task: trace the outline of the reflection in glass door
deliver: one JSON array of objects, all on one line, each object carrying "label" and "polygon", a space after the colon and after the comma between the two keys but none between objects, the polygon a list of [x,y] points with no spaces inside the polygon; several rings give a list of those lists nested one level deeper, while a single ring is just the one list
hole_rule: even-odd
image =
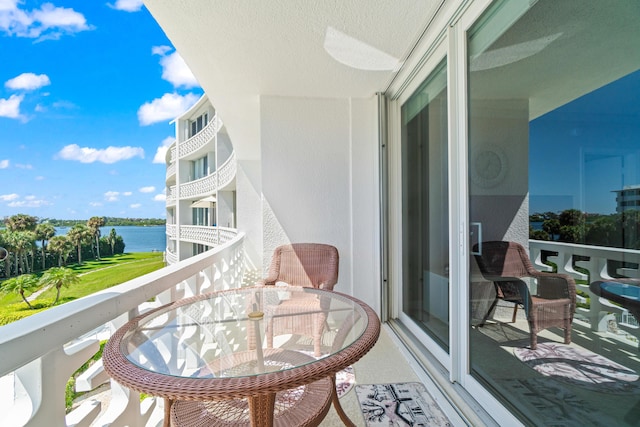
[{"label": "reflection in glass door", "polygon": [[449,345],[449,251],[447,121],[446,62],[443,61],[401,108],[402,128],[403,212],[403,268],[402,311],[406,315],[448,352]]}]

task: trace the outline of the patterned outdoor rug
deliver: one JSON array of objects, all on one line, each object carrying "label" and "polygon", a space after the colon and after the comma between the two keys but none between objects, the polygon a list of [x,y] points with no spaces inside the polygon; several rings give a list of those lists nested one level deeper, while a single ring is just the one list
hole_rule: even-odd
[{"label": "patterned outdoor rug", "polygon": [[540,343],[535,351],[528,348],[518,348],[514,349],[515,356],[527,365],[541,374],[575,385],[588,388],[591,390],[609,393],[620,393],[639,392],[639,377],[635,371],[588,350],[555,343]]},{"label": "patterned outdoor rug", "polygon": [[426,427],[453,426],[426,390],[423,384],[415,382],[409,383],[356,385],[356,392],[365,422],[367,427],[382,426],[405,427]]},{"label": "patterned outdoor rug", "polygon": [[535,379],[504,379],[499,381],[499,387],[503,389],[503,393],[507,396],[511,396],[517,403],[518,408],[537,426],[554,427],[598,427],[619,425],[619,423],[602,413],[597,405],[579,398],[560,383],[546,379],[539,378]]}]

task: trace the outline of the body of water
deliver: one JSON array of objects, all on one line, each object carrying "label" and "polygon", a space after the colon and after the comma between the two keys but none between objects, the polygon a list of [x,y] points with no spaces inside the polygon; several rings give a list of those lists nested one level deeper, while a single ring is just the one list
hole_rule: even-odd
[{"label": "body of water", "polygon": [[[154,251],[163,252],[166,246],[166,227],[164,226],[113,226],[101,227],[101,238],[110,234],[112,228],[115,229],[117,234],[122,237],[125,244],[125,252],[150,252]],[[56,235],[64,235],[71,228],[69,227],[56,227]]]}]

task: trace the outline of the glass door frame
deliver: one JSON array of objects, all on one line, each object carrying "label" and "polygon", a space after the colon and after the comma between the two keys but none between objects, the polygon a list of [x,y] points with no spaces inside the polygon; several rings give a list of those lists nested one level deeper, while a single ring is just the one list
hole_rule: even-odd
[{"label": "glass door frame", "polygon": [[[448,381],[452,384],[458,384],[500,424],[517,426],[523,424],[496,399],[470,374],[469,339],[469,261],[470,232],[469,217],[468,158],[467,32],[487,8],[491,6],[493,0],[476,0],[472,2],[460,0],[451,9],[443,13],[444,17],[435,20],[414,51],[424,52],[421,58],[407,61],[385,93],[389,100],[387,117],[388,123],[388,194],[388,246],[389,284],[382,299],[388,301],[388,306],[383,308],[392,323],[396,320],[413,335],[431,354],[425,358],[438,361],[448,373]],[[445,58],[447,63],[449,194],[449,263],[450,267],[449,306],[450,319],[449,326],[449,353],[445,352],[437,343],[402,313],[402,247],[402,184],[401,127],[400,108]],[[438,370],[425,365],[425,370],[432,375],[437,374]],[[415,345],[404,341],[415,352]]]}]

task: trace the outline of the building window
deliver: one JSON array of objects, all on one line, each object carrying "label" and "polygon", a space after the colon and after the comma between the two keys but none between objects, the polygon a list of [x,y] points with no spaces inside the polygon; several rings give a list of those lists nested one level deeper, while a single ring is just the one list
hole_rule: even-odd
[{"label": "building window", "polygon": [[194,120],[190,122],[190,130],[189,137],[191,137],[195,135],[199,132],[205,127],[207,126],[208,122],[208,113],[205,112],[205,113],[199,116]]},{"label": "building window", "polygon": [[208,169],[208,156],[203,157],[198,159],[190,163],[191,173],[192,180],[196,180],[205,177],[209,174]]}]

